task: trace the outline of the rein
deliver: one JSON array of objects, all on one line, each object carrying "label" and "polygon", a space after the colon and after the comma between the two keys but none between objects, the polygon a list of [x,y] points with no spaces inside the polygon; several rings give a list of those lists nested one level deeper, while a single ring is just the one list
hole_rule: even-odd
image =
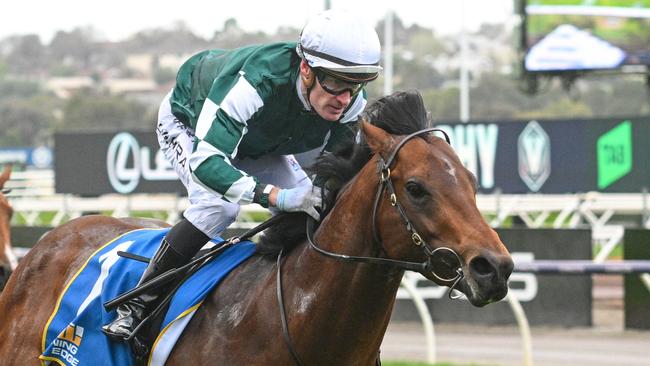
[{"label": "rein", "polygon": [[[454,299],[452,292],[464,276],[461,266],[462,262],[457,253],[448,247],[439,247],[434,249],[419,235],[404,209],[397,199],[394,186],[391,179],[391,172],[390,168],[401,148],[410,140],[425,133],[434,132],[442,132],[446,141],[450,143],[448,135],[442,130],[435,128],[427,128],[406,136],[394,149],[386,161],[379,155],[378,164],[378,171],[380,175],[379,185],[375,197],[372,214],[373,232],[373,239],[383,247],[382,241],[379,236],[376,224],[378,207],[384,191],[388,191],[391,205],[396,208],[405,224],[407,230],[411,235],[412,242],[423,250],[428,260],[420,263],[375,257],[351,256],[329,252],[319,247],[313,240],[314,225],[315,219],[307,220],[307,238],[311,247],[322,255],[342,261],[377,264],[390,266],[405,270],[420,272],[428,272],[442,282],[452,282],[448,292],[449,298]],[[454,269],[455,276],[451,277],[441,276],[434,267],[432,260],[435,254],[448,252],[458,261],[458,267]]]},{"label": "rein", "polygon": [[[396,146],[386,161],[379,155],[378,162],[379,184],[373,205],[372,219],[374,240],[383,247],[383,243],[379,236],[376,224],[377,209],[384,191],[388,191],[391,205],[397,209],[406,226],[407,231],[411,234],[411,242],[423,250],[427,258],[423,263],[396,260],[387,258],[346,255],[330,252],[319,247],[313,239],[314,228],[316,220],[310,217],[307,218],[306,229],[307,239],[310,246],[320,254],[340,261],[375,264],[388,266],[410,271],[421,272],[428,272],[442,282],[448,282],[452,283],[448,291],[448,298],[457,300],[461,295],[453,296],[452,292],[464,276],[461,258],[453,249],[446,247],[439,247],[434,249],[420,236],[403,208],[398,202],[394,186],[391,179],[391,167],[399,151],[407,142],[413,138],[429,132],[441,132],[445,137],[446,142],[451,143],[448,135],[442,130],[435,128],[427,128],[408,135]],[[277,259],[277,295],[282,325],[283,336],[295,364],[301,366],[303,365],[293,344],[289,334],[282,292],[282,281],[281,274],[282,252],[280,252]],[[459,264],[454,270],[455,276],[447,278],[436,272],[432,260],[436,254],[440,254],[445,252],[450,253]],[[380,364],[379,357],[376,364]]]}]

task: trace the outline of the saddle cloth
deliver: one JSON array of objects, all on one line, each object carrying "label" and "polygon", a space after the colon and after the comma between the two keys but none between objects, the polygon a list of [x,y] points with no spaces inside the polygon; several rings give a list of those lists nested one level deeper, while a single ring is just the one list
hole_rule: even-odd
[{"label": "saddle cloth", "polygon": [[[142,229],[129,232],[118,237],[95,251],[67,285],[57,301],[55,308],[44,329],[42,340],[42,354],[40,358],[43,365],[56,364],[67,366],[100,365],[111,366],[115,365],[126,366],[134,364],[130,349],[125,342],[112,341],[101,332],[100,327],[112,321],[116,315],[115,310],[107,313],[102,304],[136,286],[147,265],[146,263],[118,256],[117,251],[123,251],[151,258],[169,229],[166,229]],[[163,365],[177,340],[203,300],[220,281],[233,269],[252,255],[256,246],[251,242],[241,242],[227,249],[185,281],[172,300],[162,323],[160,333],[154,343],[148,361],[148,365]],[[220,241],[207,243],[206,247],[217,245]]]}]

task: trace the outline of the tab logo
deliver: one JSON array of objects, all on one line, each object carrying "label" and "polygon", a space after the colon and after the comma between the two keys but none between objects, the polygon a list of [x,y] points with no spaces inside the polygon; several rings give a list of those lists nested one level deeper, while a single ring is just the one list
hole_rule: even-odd
[{"label": "tab logo", "polygon": [[530,121],[521,133],[518,139],[518,170],[520,177],[532,192],[538,192],[550,175],[551,169],[551,146],[550,139],[548,135],[537,121]]},{"label": "tab logo", "polygon": [[633,163],[632,128],[632,124],[629,120],[621,123],[598,138],[597,145],[598,179],[598,189],[605,189],[631,172]]}]

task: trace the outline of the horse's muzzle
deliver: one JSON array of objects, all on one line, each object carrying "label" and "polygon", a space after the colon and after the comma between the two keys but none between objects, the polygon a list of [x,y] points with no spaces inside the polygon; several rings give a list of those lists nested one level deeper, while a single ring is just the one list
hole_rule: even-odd
[{"label": "horse's muzzle", "polygon": [[483,306],[487,304],[501,300],[506,296],[508,289],[508,279],[512,272],[514,265],[512,258],[508,255],[498,256],[488,253],[472,258],[469,264],[469,275],[466,281],[473,281],[475,286],[469,286],[471,289],[471,294],[466,294],[471,303],[476,306]]}]

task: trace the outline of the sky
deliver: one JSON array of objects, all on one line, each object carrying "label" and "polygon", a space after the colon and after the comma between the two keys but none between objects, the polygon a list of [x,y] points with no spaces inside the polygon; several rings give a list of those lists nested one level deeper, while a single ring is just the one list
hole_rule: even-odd
[{"label": "sky", "polygon": [[[243,0],[227,1],[185,0],[179,1],[157,0],[113,0],[109,1],[67,0],[50,1],[19,0],[4,2],[0,14],[0,39],[10,35],[39,34],[43,43],[48,43],[57,30],[70,31],[78,27],[92,26],[104,40],[115,41],[123,40],[139,30],[171,26],[178,21],[183,21],[194,33],[209,39],[216,30],[221,30],[226,19],[235,17],[240,27],[248,31],[259,30],[273,34],[279,26],[292,26],[300,30],[309,17],[324,9],[325,0]],[[365,18],[372,26],[391,9],[400,17],[406,26],[415,24],[434,29],[438,35],[459,33],[462,23],[461,10],[464,2],[466,30],[476,30],[481,23],[510,23],[513,18],[513,0],[330,0],[331,8],[344,8]]]}]

